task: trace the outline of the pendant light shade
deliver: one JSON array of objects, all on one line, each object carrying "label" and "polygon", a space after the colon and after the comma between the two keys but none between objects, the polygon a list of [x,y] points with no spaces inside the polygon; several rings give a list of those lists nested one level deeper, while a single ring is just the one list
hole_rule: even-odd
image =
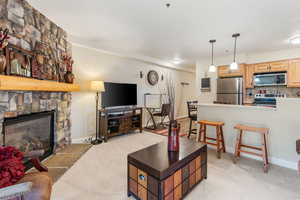
[{"label": "pendant light shade", "polygon": [[216,72],[216,66],[214,65],[210,65],[209,68],[209,72]]},{"label": "pendant light shade", "polygon": [[216,72],[216,66],[214,64],[214,42],[215,44],[216,40],[211,40],[208,42],[210,42],[212,46],[211,51],[212,49],[211,55],[212,53],[211,58],[211,65],[209,67],[209,72]]},{"label": "pendant light shade", "polygon": [[232,70],[237,70],[239,67],[237,63],[236,62],[232,62],[234,63],[231,63],[230,68]]},{"label": "pendant light shade", "polygon": [[236,48],[237,44],[236,46],[237,40],[237,38],[241,35],[238,33],[233,34],[232,36],[234,39],[235,40],[234,45],[234,56],[233,63],[231,63],[230,68],[232,70],[237,70],[239,67],[238,63],[236,61]]}]

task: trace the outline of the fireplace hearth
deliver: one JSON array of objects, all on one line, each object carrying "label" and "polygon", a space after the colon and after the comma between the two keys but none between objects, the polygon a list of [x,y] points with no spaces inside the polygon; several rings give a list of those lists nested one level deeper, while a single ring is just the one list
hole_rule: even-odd
[{"label": "fireplace hearth", "polygon": [[13,146],[17,148],[24,153],[28,153],[35,150],[44,150],[44,155],[39,159],[44,159],[53,153],[54,145],[54,131],[55,127],[54,118],[55,111],[46,111],[48,112],[43,112],[26,115],[22,115],[15,118],[8,118],[4,119],[3,126],[3,131],[2,146]]}]

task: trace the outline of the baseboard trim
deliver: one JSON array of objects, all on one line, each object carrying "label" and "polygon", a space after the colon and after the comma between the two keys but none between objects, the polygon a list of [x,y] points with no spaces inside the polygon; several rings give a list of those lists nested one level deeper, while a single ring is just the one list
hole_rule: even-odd
[{"label": "baseboard trim", "polygon": [[184,116],[179,116],[175,118],[178,120],[188,118],[188,115],[182,115]]},{"label": "baseboard trim", "polygon": [[92,136],[88,136],[86,137],[79,138],[73,139],[72,140],[72,144],[79,144],[86,143],[87,140],[88,142],[89,138],[93,137]]},{"label": "baseboard trim", "polygon": [[[298,163],[296,163],[292,162],[277,158],[273,157],[270,157],[269,160],[270,163],[276,165],[287,168],[298,171]],[[262,158],[255,156],[247,154],[241,153],[242,156],[248,158],[256,160],[262,161]],[[230,147],[226,147],[227,154],[228,153],[232,153],[233,155],[235,151],[234,149]],[[213,148],[213,147],[208,146],[208,148],[214,149]]]}]

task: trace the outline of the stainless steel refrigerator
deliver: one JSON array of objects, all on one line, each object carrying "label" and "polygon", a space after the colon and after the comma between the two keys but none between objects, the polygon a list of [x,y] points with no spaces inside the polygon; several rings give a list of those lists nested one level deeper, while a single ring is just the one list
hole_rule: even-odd
[{"label": "stainless steel refrigerator", "polygon": [[223,78],[217,80],[217,103],[231,104],[235,104],[239,105],[243,104],[243,78]]}]

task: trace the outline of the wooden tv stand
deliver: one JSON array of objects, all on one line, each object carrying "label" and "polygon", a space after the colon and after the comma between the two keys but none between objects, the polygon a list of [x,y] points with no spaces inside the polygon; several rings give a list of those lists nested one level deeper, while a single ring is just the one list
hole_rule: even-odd
[{"label": "wooden tv stand", "polygon": [[136,108],[123,108],[101,109],[99,112],[100,136],[104,139],[105,143],[111,137],[128,133],[131,131],[139,130],[142,134],[143,127],[142,126],[143,112],[143,108],[139,107],[134,107]]}]

